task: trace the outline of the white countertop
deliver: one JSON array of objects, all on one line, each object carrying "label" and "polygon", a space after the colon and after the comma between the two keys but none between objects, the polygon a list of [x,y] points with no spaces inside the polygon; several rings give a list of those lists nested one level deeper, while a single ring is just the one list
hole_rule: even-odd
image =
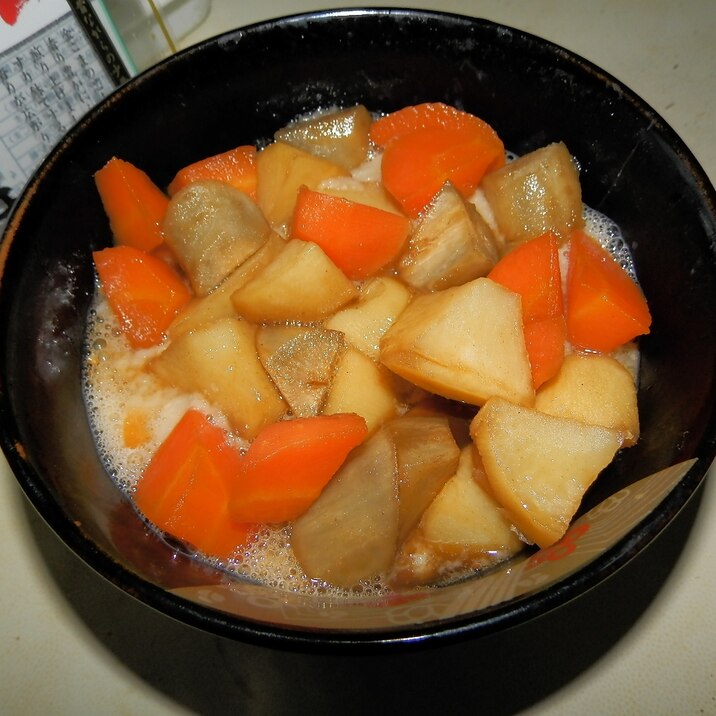
[{"label": "white countertop", "polygon": [[[401,712],[572,714],[716,714],[716,487],[713,476],[662,536],[645,552],[607,582],[558,611],[498,636],[413,654],[370,657],[324,657],[289,654],[227,641],[192,629],[153,612],[105,582],[74,556],[35,514],[0,457],[0,714],[141,714],[222,713],[273,714],[296,713],[383,713],[379,703],[366,701],[369,690],[380,684],[387,691],[382,706]],[[501,22],[552,40],[603,67],[634,90],[672,124],[716,183],[716,4],[711,0],[580,1],[576,0],[444,0],[440,3],[383,3],[462,12]],[[299,1],[213,0],[209,19],[180,44],[185,46],[223,30],[283,14],[356,4]],[[436,664],[443,666],[440,680],[435,673]]]}]

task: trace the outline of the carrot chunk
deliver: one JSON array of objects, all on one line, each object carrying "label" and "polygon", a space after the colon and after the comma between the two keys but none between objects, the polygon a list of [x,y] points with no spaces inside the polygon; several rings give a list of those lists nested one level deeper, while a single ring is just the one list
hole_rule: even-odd
[{"label": "carrot chunk", "polygon": [[162,225],[169,199],[152,181],[144,172],[129,162],[113,157],[94,176],[96,186],[109,221],[116,244],[130,246],[146,251],[151,251],[160,245],[163,241]]},{"label": "carrot chunk", "polygon": [[609,352],[641,335],[648,334],[651,326],[651,315],[645,298],[640,288],[629,275],[597,241],[583,232],[577,230],[571,234],[569,244],[569,268],[567,277],[566,312],[568,338],[575,347],[586,350]]},{"label": "carrot chunk", "polygon": [[299,191],[292,218],[291,231],[293,237],[318,244],[333,262],[352,280],[363,279],[374,275],[398,256],[409,233],[411,222],[404,216],[346,199],[314,191],[303,186]]},{"label": "carrot chunk", "polygon": [[520,244],[501,259],[487,276],[520,295],[522,299],[523,324],[526,344],[531,366],[533,382],[535,389],[558,372],[563,360],[566,332],[557,237],[550,232]]},{"label": "carrot chunk", "polygon": [[481,130],[486,136],[493,135],[502,150],[502,144],[496,136],[494,130],[485,122],[477,116],[441,102],[429,102],[420,104],[408,106],[378,118],[372,124],[370,130],[370,140],[379,147],[384,147],[394,140],[417,130],[438,128],[459,129],[470,127]]},{"label": "carrot chunk", "polygon": [[129,342],[135,348],[144,348],[156,345],[163,340],[165,331],[176,315],[190,300],[192,294],[178,273],[159,258],[130,246],[121,245],[94,252],[93,257],[101,285],[109,304]]},{"label": "carrot chunk", "polygon": [[256,198],[257,175],[256,166],[256,148],[252,145],[243,145],[228,151],[202,159],[183,168],[177,173],[168,188],[169,194],[173,196],[181,189],[194,181],[215,180],[224,182],[249,195],[252,199]]},{"label": "carrot chunk", "polygon": [[145,516],[159,528],[188,543],[204,553],[224,559],[229,557],[255,533],[256,525],[235,522],[229,516],[228,503],[231,484],[241,469],[243,457],[239,451],[229,443],[225,432],[197,410],[190,409],[183,416],[166,439],[159,447],[138,483],[135,495],[136,504]]},{"label": "carrot chunk", "polygon": [[485,173],[502,165],[504,161],[504,152],[501,143],[494,134],[486,135],[482,130],[469,126],[459,128],[445,127],[433,127],[416,130],[400,136],[388,144],[384,151],[382,161],[382,178],[385,187],[410,217],[417,217],[439,191],[447,181],[451,182],[463,197],[467,197],[476,189]]},{"label": "carrot chunk", "polygon": [[451,181],[463,196],[469,195],[477,186],[486,172],[501,166],[505,163],[504,145],[492,127],[476,116],[443,103],[435,102],[409,106],[375,120],[371,126],[370,136],[373,143],[384,149],[382,161],[382,176],[385,187],[410,217],[415,217],[421,212],[447,181]]},{"label": "carrot chunk", "polygon": [[295,519],[311,505],[345,460],[350,451],[364,440],[368,433],[365,420],[356,414],[346,413],[294,419],[275,423],[263,429],[248,450],[242,471],[234,486],[229,508],[234,520],[241,522],[276,523]]}]

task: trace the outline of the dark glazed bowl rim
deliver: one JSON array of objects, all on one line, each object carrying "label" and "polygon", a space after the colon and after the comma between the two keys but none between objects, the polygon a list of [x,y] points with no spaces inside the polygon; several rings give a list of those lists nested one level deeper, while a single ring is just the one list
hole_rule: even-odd
[{"label": "dark glazed bowl rim", "polygon": [[[129,595],[175,619],[218,635],[280,648],[317,651],[336,648],[353,650],[440,644],[462,638],[486,635],[541,615],[580,595],[614,573],[651,542],[672,520],[698,488],[716,456],[716,419],[712,412],[708,428],[698,447],[696,461],[662,503],[624,538],[584,568],[552,586],[482,612],[410,628],[344,631],[292,629],[276,624],[252,622],[186,600],[157,586],[126,569],[85,536],[80,527],[67,517],[43,479],[32,467],[24,455],[20,434],[7,393],[3,374],[0,389],[0,440],[7,459],[22,488],[41,516],[71,549],[96,571]],[[507,33],[525,43],[538,44],[541,50],[568,62],[603,85],[610,92],[616,92],[658,129],[698,185],[711,213],[716,205],[716,194],[705,173],[685,144],[658,114],[630,89],[594,64],[559,46],[530,34],[489,21],[445,12],[399,8],[348,8],[297,14],[256,23],[224,33],[185,50],[130,80],[88,113],[65,137],[32,177],[10,217],[0,253],[0,263],[4,268],[13,243],[14,232],[38,186],[52,169],[58,157],[71,150],[74,143],[93,122],[134,88],[188,60],[208,46],[241,40],[242,35],[271,32],[290,23],[320,22],[349,16],[380,17],[419,17],[439,23],[452,22],[476,23],[497,33]],[[714,239],[711,235],[710,240],[713,255]]]}]

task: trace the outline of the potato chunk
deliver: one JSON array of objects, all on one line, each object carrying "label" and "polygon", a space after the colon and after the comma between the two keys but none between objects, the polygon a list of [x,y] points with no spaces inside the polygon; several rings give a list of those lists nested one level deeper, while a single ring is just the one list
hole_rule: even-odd
[{"label": "potato chunk", "polygon": [[229,317],[178,335],[163,352],[150,361],[149,367],[161,380],[183,391],[200,393],[226,415],[233,430],[247,440],[253,439],[263,427],[279,419],[285,413],[286,405],[261,365],[255,347],[255,328],[245,320]]},{"label": "potato chunk", "polygon": [[244,285],[232,294],[232,302],[237,313],[254,322],[277,322],[294,321],[305,323],[319,321],[353,300],[358,294],[354,284],[345,276],[316,244],[299,240],[291,240],[286,243],[282,252],[267,266]]},{"label": "potato chunk", "polygon": [[373,119],[363,104],[348,108],[329,112],[294,122],[279,130],[274,135],[275,139],[329,160],[349,170],[363,162],[368,157],[369,143],[369,129]]},{"label": "potato chunk", "polygon": [[338,361],[345,347],[345,338],[342,333],[321,328],[310,329],[280,326],[259,327],[257,342],[260,357],[267,372],[287,402],[293,415],[300,417],[316,416],[320,411],[330,388]]},{"label": "potato chunk", "polygon": [[490,396],[500,396],[518,403],[530,405],[534,400],[531,371],[523,334],[521,303],[519,296],[487,278],[479,278],[463,285],[416,297],[398,317],[381,342],[380,361],[394,372],[421,387],[443,396],[481,406]]},{"label": "potato chunk", "polygon": [[364,418],[371,433],[398,413],[398,402],[389,376],[384,368],[354,348],[348,346],[342,354],[334,372],[333,381],[323,408],[324,414],[345,413],[355,413]]},{"label": "potato chunk", "polygon": [[292,546],[297,559],[308,577],[327,581],[339,587],[350,588],[387,571],[392,564],[397,545],[399,515],[396,458],[392,440],[386,430],[380,430],[354,450],[314,503],[292,525]]},{"label": "potato chunk", "polygon": [[362,287],[356,303],[346,307],[327,319],[324,325],[329,328],[343,332],[350,343],[366,355],[376,360],[379,358],[379,345],[383,336],[412,298],[410,291],[397,279],[387,276],[380,276],[369,280]]},{"label": "potato chunk", "polygon": [[458,285],[487,274],[499,258],[497,245],[490,228],[473,205],[465,200],[451,184],[447,183],[431,204],[410,238],[398,266],[399,275],[411,288],[429,291]]},{"label": "potato chunk", "polygon": [[556,542],[564,535],[586,491],[599,474],[611,461],[623,442],[619,431],[586,424],[572,419],[556,417],[494,397],[484,405],[471,424],[471,434],[484,464],[486,474],[493,493],[512,521],[526,538],[545,548]]},{"label": "potato chunk", "polygon": [[392,585],[403,587],[437,583],[471,570],[483,568],[513,556],[524,547],[502,509],[492,496],[482,488],[481,481],[484,477],[484,467],[471,444],[462,449],[457,469],[424,512],[417,527],[400,547],[390,578]]},{"label": "potato chunk", "polygon": [[215,181],[194,182],[178,192],[170,201],[165,218],[165,232],[166,240],[189,279],[196,294],[202,296],[207,294],[238,266],[263,246],[271,232],[270,226],[255,203],[244,193],[223,182]]},{"label": "potato chunk", "polygon": [[481,187],[499,227],[507,243],[519,243],[536,237],[548,231],[554,232],[562,241],[566,240],[571,230],[583,227],[583,210],[578,170],[566,146],[562,142],[551,144],[527,154],[484,176]]},{"label": "potato chunk", "polygon": [[570,418],[620,431],[624,438],[624,446],[631,446],[637,441],[639,434],[639,422],[636,385],[630,372],[617,360],[607,355],[591,354],[585,355],[574,354],[566,356],[558,374],[538,391],[534,407],[538,410],[553,415]]},{"label": "potato chunk", "polygon": [[349,173],[340,165],[288,144],[283,141],[276,141],[257,153],[256,163],[257,175],[257,202],[272,227],[281,231],[288,222],[292,214],[300,187],[304,185],[315,190],[322,181],[333,176],[344,176]]}]

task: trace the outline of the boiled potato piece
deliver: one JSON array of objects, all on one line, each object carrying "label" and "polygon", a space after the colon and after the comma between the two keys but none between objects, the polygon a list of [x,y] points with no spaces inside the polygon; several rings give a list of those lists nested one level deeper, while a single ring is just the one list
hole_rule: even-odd
[{"label": "boiled potato piece", "polygon": [[572,230],[583,226],[583,210],[578,170],[566,146],[560,142],[548,145],[527,154],[486,175],[483,179],[481,187],[499,227],[508,243],[519,243],[536,237],[548,231],[554,232],[564,242]]},{"label": "boiled potato piece", "polygon": [[623,442],[619,431],[545,414],[531,408],[516,405],[500,398],[493,398],[484,405],[471,424],[471,433],[483,462],[486,474],[495,497],[505,510],[509,518],[526,538],[544,548],[558,541],[565,533],[586,491],[599,474],[611,461]]},{"label": "boiled potato piece", "polygon": [[639,422],[636,385],[629,371],[618,361],[610,356],[597,354],[573,354],[566,356],[558,375],[541,387],[537,394],[534,407],[538,410],[553,415],[570,418],[620,431],[623,435],[625,446],[631,446],[637,441],[639,434]]},{"label": "boiled potato piece", "polygon": [[175,194],[169,202],[164,225],[166,240],[189,279],[196,294],[201,296],[207,294],[238,266],[262,247],[271,233],[270,226],[257,206],[246,194],[223,182],[215,181],[194,182]]},{"label": "boiled potato piece", "polygon": [[149,369],[162,380],[180,390],[200,393],[225,414],[232,428],[244,439],[252,440],[262,428],[283,416],[287,407],[260,363],[255,346],[255,328],[245,320],[229,317],[179,335],[164,351],[149,362]]},{"label": "boiled potato piece", "polygon": [[414,298],[398,317],[381,342],[380,361],[392,371],[421,387],[442,396],[480,405],[493,396],[500,396],[518,403],[532,405],[534,397],[530,365],[525,345],[522,323],[521,301],[519,296],[487,278],[479,278],[462,285]]},{"label": "boiled potato piece", "polygon": [[257,202],[271,226],[277,229],[283,229],[290,219],[295,205],[298,191],[304,185],[315,190],[322,181],[333,176],[344,176],[349,173],[342,166],[281,141],[275,141],[257,153],[256,163],[257,175]]},{"label": "boiled potato piece", "polygon": [[405,250],[398,264],[399,275],[408,285],[417,290],[431,291],[458,285],[487,274],[500,258],[492,231],[473,205],[466,201],[451,184],[447,183],[432,202],[409,239]]},{"label": "boiled potato piece", "polygon": [[380,340],[396,318],[408,304],[411,298],[411,292],[398,280],[388,276],[381,276],[370,279],[361,287],[357,302],[339,311],[325,321],[324,325],[329,328],[343,332],[350,343],[371,358],[378,360]]},{"label": "boiled potato piece", "polygon": [[319,246],[313,243],[295,239],[287,241],[283,250],[273,261],[243,286],[232,294],[232,302],[237,313],[254,322],[275,322],[294,321],[305,323],[318,321],[330,315],[357,297],[358,293],[353,283],[336,267]]},{"label": "boiled potato piece", "polygon": [[[268,326],[259,328],[257,342],[260,357],[268,374],[286,401],[293,415],[299,417],[316,416],[321,410],[334,376],[336,366],[345,347],[345,338],[342,333],[321,328],[299,329],[295,335],[290,335],[296,328],[291,326]],[[278,344],[271,350],[267,350],[267,345],[273,342]],[[286,340],[280,340],[280,336],[287,334]]]},{"label": "boiled potato piece", "polygon": [[379,426],[397,414],[398,404],[391,381],[384,368],[354,348],[348,347],[342,354],[334,373],[333,380],[323,408],[325,414],[353,412],[364,418],[370,433],[374,432]]},{"label": "boiled potato piece", "polygon": [[380,430],[354,450],[314,503],[293,523],[291,540],[294,554],[308,577],[327,581],[337,586],[349,589],[387,571],[392,564],[397,546],[399,516],[396,457],[393,443],[386,430]]},{"label": "boiled potato piece", "polygon": [[318,190],[323,193],[342,198],[400,215],[404,215],[398,204],[379,181],[362,181],[353,177],[332,177],[322,182]]},{"label": "boiled potato piece", "polygon": [[437,583],[472,570],[483,568],[504,560],[519,552],[524,547],[501,507],[482,487],[479,477],[485,470],[471,445],[462,449],[456,472],[445,484],[423,514],[417,527],[400,547],[393,568],[390,581],[395,586],[403,587]]},{"label": "boiled potato piece", "polygon": [[447,418],[430,416],[405,416],[391,421],[385,426],[395,445],[398,469],[399,511],[399,528],[398,539],[401,543],[415,527],[425,510],[435,497],[447,480],[453,476],[457,468],[460,452],[451,430]]},{"label": "boiled potato piece", "polygon": [[272,231],[270,236],[261,248],[238,267],[210,293],[205,296],[194,298],[189,304],[174,320],[168,330],[169,337],[173,338],[183,332],[196,329],[200,326],[228,316],[234,316],[236,313],[230,296],[273,260],[285,246],[285,240]]},{"label": "boiled potato piece", "polygon": [[357,105],[350,108],[329,112],[294,122],[279,130],[273,135],[276,139],[329,160],[349,170],[363,162],[368,157],[369,143],[369,129],[373,119],[365,106]]}]

